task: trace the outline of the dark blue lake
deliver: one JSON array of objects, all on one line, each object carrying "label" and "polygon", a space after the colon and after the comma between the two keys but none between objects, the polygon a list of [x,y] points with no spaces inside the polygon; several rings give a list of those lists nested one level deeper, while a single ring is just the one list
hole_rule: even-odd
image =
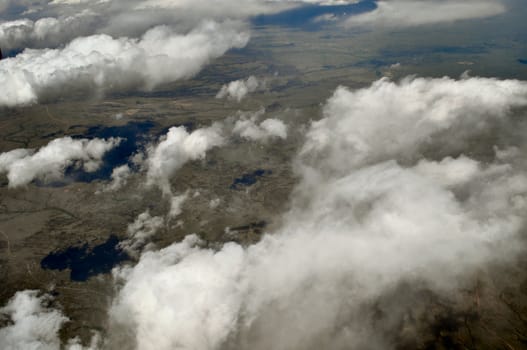
[{"label": "dark blue lake", "polygon": [[85,281],[89,278],[101,274],[109,273],[113,267],[124,261],[129,260],[129,256],[118,247],[119,239],[112,234],[105,243],[94,247],[90,249],[87,244],[80,246],[75,246],[69,247],[61,251],[50,252],[41,262],[42,269],[58,270],[71,269],[70,278],[73,281]]},{"label": "dark blue lake", "polygon": [[14,57],[23,52],[23,49],[12,49],[10,50],[2,50],[3,57],[4,59],[9,58],[10,58]]},{"label": "dark blue lake", "polygon": [[314,21],[317,17],[324,15],[333,15],[337,17],[355,15],[372,11],[377,8],[375,0],[364,0],[354,4],[342,5],[329,5],[325,6],[317,5],[307,5],[283,11],[275,14],[261,15],[252,18],[252,24],[256,26],[266,26],[271,25],[287,27],[300,27],[305,30],[315,30],[319,28],[321,24]]},{"label": "dark blue lake", "polygon": [[521,59],[521,58],[517,60],[520,64],[527,64],[527,59]]},{"label": "dark blue lake", "polygon": [[[146,120],[145,122],[132,122],[122,126],[94,126],[89,128],[85,133],[71,136],[76,139],[85,138],[89,139],[98,138],[107,139],[112,137],[116,138],[118,137],[122,139],[118,146],[106,153],[102,160],[102,164],[96,172],[88,172],[73,166],[66,169],[65,173],[64,180],[47,183],[37,180],[35,182],[37,186],[56,187],[61,187],[73,182],[91,182],[95,180],[109,180],[114,168],[128,163],[133,168],[129,160],[130,156],[143,149],[149,137],[149,131],[153,128],[155,124]],[[75,128],[75,125],[70,128]]]},{"label": "dark blue lake", "polygon": [[261,178],[267,175],[273,174],[271,170],[258,169],[253,172],[244,174],[241,177],[235,178],[233,182],[230,187],[231,189],[238,190],[244,187],[248,187],[253,185]]}]

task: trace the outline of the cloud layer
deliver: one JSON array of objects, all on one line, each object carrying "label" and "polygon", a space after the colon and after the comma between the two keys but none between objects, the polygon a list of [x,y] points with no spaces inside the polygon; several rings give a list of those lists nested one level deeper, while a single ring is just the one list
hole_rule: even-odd
[{"label": "cloud layer", "polygon": [[[390,294],[402,283],[444,294],[462,288],[473,272],[496,260],[509,262],[522,251],[518,235],[525,227],[524,213],[527,208],[527,169],[519,151],[527,146],[523,137],[514,137],[513,109],[527,106],[527,82],[470,77],[464,80],[409,78],[397,83],[382,79],[367,88],[355,90],[339,87],[324,106],[324,117],[310,126],[295,164],[300,180],[279,228],[250,247],[228,242],[218,249],[207,248],[195,234],[158,251],[143,251],[136,266],[120,267],[113,271],[119,290],[110,310],[110,329],[104,348],[157,349],[299,349],[394,348],[390,337],[395,323],[407,330],[417,326],[403,317],[405,309],[413,305]],[[202,158],[208,150],[224,143],[219,125],[190,132],[173,127],[160,142],[149,149],[148,175],[154,185],[169,186],[169,179],[186,161]],[[28,291],[16,295],[2,311],[15,321],[0,331],[7,341],[32,342],[36,333],[26,332],[48,319],[43,330],[47,334],[36,341],[56,350],[56,335],[65,319],[59,312],[41,308],[42,300]],[[129,227],[130,244],[138,253],[165,220],[145,212]],[[174,198],[177,209],[186,198],[185,194]],[[390,295],[394,298],[378,304],[377,300]]]},{"label": "cloud layer", "polygon": [[[367,306],[405,281],[443,294],[456,289],[464,278],[494,259],[512,259],[519,251],[518,234],[524,226],[523,213],[526,208],[527,178],[524,165],[512,146],[483,143],[486,161],[469,157],[472,136],[484,137],[490,132],[506,132],[512,108],[527,105],[527,84],[519,81],[472,78],[460,81],[444,79],[407,79],[398,84],[382,79],[368,88],[353,91],[340,87],[325,105],[324,118],[311,126],[296,165],[301,181],[294,193],[291,210],[285,213],[282,227],[248,248],[230,242],[218,250],[203,248],[196,235],[161,250],[144,253],[136,266],[116,270],[116,276],[123,284],[110,312],[113,325],[130,333],[114,333],[110,343],[140,349],[244,349],[393,348],[390,339],[381,332],[383,319],[374,322]],[[403,300],[395,300],[393,304],[378,305],[390,319],[402,319]],[[430,144],[438,151],[431,157],[423,155]]]},{"label": "cloud layer", "polygon": [[43,99],[57,97],[68,91],[100,91],[140,87],[148,90],[160,84],[191,77],[211,60],[222,55],[231,47],[244,47],[250,36],[245,32],[240,30],[239,23],[225,23],[206,22],[184,35],[176,34],[168,27],[162,26],[151,29],[139,40],[125,38],[115,39],[107,35],[97,35],[75,39],[62,49],[27,50],[15,57],[0,62],[0,78],[8,88],[0,97],[0,106],[14,106],[35,103]]},{"label": "cloud layer", "polygon": [[197,0],[193,1],[181,0],[111,0],[89,1],[85,0],[35,1],[30,2],[22,0],[15,2],[3,0],[0,4],[0,16],[3,9],[11,6],[17,13],[26,8],[19,16],[28,16],[0,23],[0,37],[3,47],[17,49],[41,47],[54,48],[65,44],[76,37],[87,36],[95,34],[107,34],[114,37],[137,37],[153,27],[161,25],[169,25],[179,32],[187,32],[204,20],[224,21],[229,20],[246,20],[250,17],[261,14],[272,13],[307,4],[343,4],[352,3],[357,1],[331,1],[307,0],[301,1],[277,0],[273,1],[261,0]]}]

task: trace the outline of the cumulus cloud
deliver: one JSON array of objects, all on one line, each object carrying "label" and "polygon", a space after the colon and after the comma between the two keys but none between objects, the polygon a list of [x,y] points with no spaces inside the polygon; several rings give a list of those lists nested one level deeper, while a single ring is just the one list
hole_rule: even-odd
[{"label": "cumulus cloud", "polygon": [[[389,338],[382,332],[378,310],[369,312],[367,307],[405,281],[443,294],[455,289],[470,273],[492,261],[513,259],[521,250],[518,233],[524,229],[524,213],[527,208],[527,179],[525,164],[518,150],[527,146],[523,138],[506,138],[498,146],[484,139],[496,140],[511,127],[513,108],[527,106],[527,84],[519,81],[476,78],[457,80],[443,79],[407,79],[395,84],[383,79],[364,89],[354,90],[338,88],[325,105],[323,119],[312,123],[295,164],[300,180],[292,198],[291,208],[284,216],[280,227],[249,248],[230,242],[217,249],[207,248],[194,234],[161,250],[143,252],[137,265],[118,268],[113,271],[120,287],[110,310],[109,348],[154,349],[244,349],[393,348]],[[167,179],[188,160],[201,158],[212,147],[223,142],[216,125],[190,133],[181,128],[172,128],[160,143],[150,148],[148,155],[168,168],[153,167],[154,179]],[[146,211],[129,228],[129,235],[143,246],[162,224],[163,218],[152,218]],[[403,320],[403,300],[393,300],[395,306],[388,303],[376,304],[382,313]],[[476,146],[485,161],[469,155]],[[47,332],[55,335],[61,323]],[[477,136],[479,145],[467,141]]]},{"label": "cumulus cloud", "polygon": [[214,198],[209,201],[209,207],[210,209],[214,209],[218,208],[221,203],[221,199],[219,198]]},{"label": "cumulus cloud", "polygon": [[[296,1],[292,0],[277,0],[273,1],[261,0],[197,0],[193,1],[183,0],[72,0],[32,1],[20,0],[16,2],[19,9],[27,8],[22,15],[29,15],[37,20],[26,20],[24,24],[18,23],[19,29],[11,28],[10,34],[15,34],[17,46],[26,45],[30,47],[54,47],[66,43],[74,37],[92,35],[97,33],[115,36],[137,37],[153,27],[160,25],[169,25],[176,28],[180,32],[192,29],[205,19],[220,21],[227,19],[245,20],[252,16],[263,14],[272,13],[306,4],[332,5],[352,3],[357,1],[313,0]],[[1,0],[0,9],[8,7],[11,1]],[[38,21],[43,26],[37,30],[35,26]]]},{"label": "cumulus cloud", "polygon": [[170,207],[168,215],[169,218],[175,218],[181,214],[182,212],[182,207],[185,201],[187,200],[188,196],[188,192],[182,194],[181,195],[173,196],[170,203]]},{"label": "cumulus cloud", "polygon": [[36,179],[47,181],[59,180],[63,178],[64,172],[70,166],[82,167],[85,172],[93,172],[97,170],[101,164],[104,154],[120,143],[120,139],[112,138],[107,140],[99,139],[73,139],[70,137],[63,137],[52,141],[35,152],[29,149],[17,149],[0,154],[0,173],[6,173],[9,183],[9,187],[17,187],[26,185]]},{"label": "cumulus cloud", "polygon": [[262,83],[254,76],[250,76],[250,77],[244,80],[243,79],[234,81],[222,86],[219,92],[217,93],[216,98],[227,98],[239,102],[250,93],[256,91]]},{"label": "cumulus cloud", "polygon": [[74,15],[56,18],[52,17],[41,18],[35,21],[28,19],[21,19],[0,23],[0,43],[2,43],[2,48],[7,50],[12,49],[22,49],[28,47],[56,47],[75,38],[77,35],[89,32],[91,27],[96,23],[97,16],[92,10],[85,10]]},{"label": "cumulus cloud", "polygon": [[[457,81],[446,77],[441,79],[408,78],[399,83],[392,82],[385,78],[376,82],[369,88],[352,91],[340,86],[329,100],[324,110],[325,118],[313,123],[301,152],[306,164],[312,163],[319,168],[325,169],[329,172],[345,172],[362,165],[392,159],[398,155],[409,157],[417,154],[420,145],[424,147],[431,135],[450,129],[450,143],[454,144],[453,137],[459,133],[461,137],[472,132],[480,132],[493,120],[506,117],[512,108],[527,104],[527,83],[514,80],[500,80],[488,78],[470,78]],[[347,155],[344,162],[341,156],[342,151]],[[398,118],[387,118],[391,115]]]},{"label": "cumulus cloud", "polygon": [[112,169],[111,179],[110,183],[104,185],[102,189],[103,192],[116,191],[120,189],[126,185],[131,174],[131,170],[129,166],[125,164],[116,168]]},{"label": "cumulus cloud", "polygon": [[220,146],[225,143],[220,124],[214,124],[213,126],[196,130],[190,133],[186,131],[185,127],[173,127],[164,135],[159,143],[148,148],[146,164],[147,170],[147,186],[157,185],[162,190],[165,195],[171,195],[170,180],[179,169],[186,163],[193,160],[203,159],[206,155],[207,151],[215,147]]},{"label": "cumulus cloud", "polygon": [[60,341],[58,333],[63,324],[68,320],[59,310],[49,309],[44,305],[50,300],[45,296],[39,296],[37,291],[24,291],[17,293],[5,306],[0,309],[0,314],[9,319],[12,323],[4,328],[0,328],[0,348],[7,350],[38,349],[47,350],[55,350],[60,348]]},{"label": "cumulus cloud", "polygon": [[152,0],[112,0],[108,9],[99,11],[105,14],[112,10],[112,15],[108,18],[104,27],[100,29],[101,32],[116,35],[133,35],[159,24],[169,24],[182,30],[194,27],[199,22],[205,18],[221,21],[227,18],[246,21],[251,17],[263,14],[270,14],[297,7],[308,5],[340,5],[353,3],[358,1],[320,0],[274,0],[270,1],[266,0]]},{"label": "cumulus cloud", "polygon": [[[488,143],[485,162],[459,154],[459,149],[434,154],[434,159],[428,159],[420,149],[430,146],[439,150],[453,140],[469,154],[472,143],[456,142],[491,132],[504,132],[491,121],[506,121],[513,108],[527,105],[527,86],[524,82],[477,78],[459,81],[444,79],[408,79],[396,84],[383,79],[367,88],[353,91],[340,87],[324,106],[324,118],[311,126],[295,166],[300,177],[289,211],[284,215],[282,227],[248,248],[230,242],[217,250],[204,248],[198,237],[193,235],[162,250],[144,253],[136,266],[117,269],[114,275],[124,284],[110,310],[113,327],[119,326],[130,331],[125,335],[111,332],[111,343],[139,349],[243,349],[394,348],[378,328],[381,321],[363,308],[392,290],[403,280],[443,293],[454,290],[462,278],[496,258],[507,260],[519,253],[518,234],[523,228],[526,205],[527,181],[524,163],[511,151],[500,151]],[[380,311],[402,319],[401,301],[396,300],[397,307]],[[446,129],[449,137],[441,135]]]},{"label": "cumulus cloud", "polygon": [[13,58],[0,61],[0,80],[4,81],[5,91],[0,97],[0,106],[13,106],[35,103],[44,98],[60,96],[71,90],[107,90],[139,87],[150,89],[157,85],[191,77],[213,59],[222,55],[231,47],[243,47],[250,37],[245,31],[241,30],[239,24],[231,22],[225,23],[206,22],[184,35],[178,34],[168,27],[162,26],[154,28],[145,33],[141,39],[119,38],[115,39],[107,35],[97,35],[75,39],[62,49],[27,50]]},{"label": "cumulus cloud", "polygon": [[265,112],[263,109],[254,113],[242,113],[240,119],[235,122],[232,133],[248,140],[261,141],[266,141],[272,138],[276,138],[287,139],[287,127],[283,121],[275,118],[268,118],[259,123],[258,120]]},{"label": "cumulus cloud", "polygon": [[128,238],[120,243],[120,247],[132,256],[138,256],[149,240],[164,224],[164,219],[159,216],[151,216],[149,212],[145,211],[138,216],[135,221],[128,226],[127,231]]},{"label": "cumulus cloud", "polygon": [[[81,0],[37,1],[25,1],[17,2],[18,10],[26,8],[27,18],[0,23],[0,41],[4,50],[27,48],[23,53],[0,63],[0,80],[4,82],[6,92],[0,96],[0,107],[25,105],[44,101],[81,91],[103,92],[107,90],[124,90],[132,88],[151,89],[157,85],[191,77],[210,61],[222,55],[230,48],[239,48],[245,46],[249,38],[248,30],[235,21],[245,21],[252,16],[265,13],[271,13],[309,3],[320,5],[350,3],[356,1],[320,1],[316,0],[288,1],[245,0],[242,5],[238,0],[200,0],[196,1],[148,0],[107,0],[93,1]],[[254,77],[226,88],[226,95],[234,99],[240,99],[253,89]],[[14,3],[7,1],[5,7],[10,7]],[[167,66],[175,68],[168,70],[159,68]]]},{"label": "cumulus cloud", "polygon": [[90,345],[86,347],[81,345],[78,338],[69,339],[65,347],[61,346],[61,341],[59,336],[59,332],[61,328],[69,319],[63,315],[60,310],[50,306],[52,299],[49,295],[40,293],[35,290],[25,290],[16,293],[8,302],[6,306],[0,308],[0,316],[5,317],[9,323],[6,327],[0,329],[0,347],[4,350],[25,350],[29,349],[42,350],[57,350],[61,349],[70,350],[95,350],[99,348],[100,338],[98,333],[94,334]]},{"label": "cumulus cloud", "polygon": [[[113,321],[138,332],[134,338],[123,339],[126,347],[141,349],[172,349],[176,347],[183,349],[217,349],[236,323],[236,314],[231,311],[238,309],[243,299],[238,293],[236,284],[231,283],[239,276],[240,266],[243,261],[244,252],[242,248],[236,245],[228,245],[218,254],[208,250],[202,250],[195,246],[197,236],[189,236],[180,244],[174,245],[155,253],[145,253],[136,267],[118,271],[119,276],[127,281],[111,311]],[[192,254],[195,261],[182,265],[182,259]],[[131,311],[138,316],[133,319],[125,315]],[[160,268],[159,273],[150,274],[154,268]],[[141,303],[134,307],[130,304],[135,300]],[[165,288],[158,290],[160,283],[165,283]],[[178,288],[185,284],[188,288]],[[167,308],[160,308],[163,303]]]},{"label": "cumulus cloud", "polygon": [[500,0],[471,0],[462,2],[453,0],[438,1],[404,0],[394,0],[390,1],[381,1],[377,2],[377,7],[374,11],[351,17],[345,23],[346,26],[404,27],[408,27],[464,20],[491,17],[505,12],[505,7]]},{"label": "cumulus cloud", "polygon": [[438,162],[423,159],[418,162],[414,169],[419,173],[431,178],[446,187],[451,186],[462,185],[472,180],[482,172],[482,165],[477,161],[463,155],[457,158],[447,157]]}]

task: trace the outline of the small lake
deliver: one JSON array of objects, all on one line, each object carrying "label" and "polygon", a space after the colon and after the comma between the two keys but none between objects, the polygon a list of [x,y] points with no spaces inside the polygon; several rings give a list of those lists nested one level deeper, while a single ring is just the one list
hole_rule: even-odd
[{"label": "small lake", "polygon": [[253,185],[261,178],[267,175],[273,174],[271,170],[258,169],[253,172],[244,174],[241,176],[237,178],[236,177],[230,187],[231,189],[238,190],[244,187],[248,187]]},{"label": "small lake", "polygon": [[91,248],[86,244],[79,246],[72,246],[60,251],[51,252],[42,260],[40,265],[43,269],[54,270],[59,270],[70,269],[70,279],[73,281],[85,281],[94,276],[101,274],[109,273],[114,267],[124,261],[129,260],[129,256],[119,248],[119,240],[117,236],[111,235],[106,242]]},{"label": "small lake", "polygon": [[372,11],[377,8],[376,2],[372,0],[364,0],[354,4],[340,5],[307,5],[283,11],[275,14],[261,15],[257,16],[252,19],[252,24],[256,26],[266,26],[270,25],[286,27],[299,27],[305,30],[317,30],[321,25],[315,21],[318,17],[325,15],[333,15],[334,17],[356,15]]}]

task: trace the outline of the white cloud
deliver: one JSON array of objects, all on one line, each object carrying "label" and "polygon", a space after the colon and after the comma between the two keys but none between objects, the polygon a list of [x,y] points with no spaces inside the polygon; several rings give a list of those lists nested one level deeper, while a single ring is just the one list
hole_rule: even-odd
[{"label": "white cloud", "polygon": [[159,216],[152,217],[148,211],[146,211],[137,216],[136,220],[128,226],[127,231],[128,238],[120,243],[120,247],[132,256],[138,256],[149,240],[164,224],[164,219]]},{"label": "white cloud", "polygon": [[70,90],[106,90],[140,87],[149,89],[161,84],[191,77],[213,59],[222,55],[230,48],[245,46],[250,36],[241,29],[239,25],[232,22],[224,23],[206,22],[185,35],[176,34],[168,27],[160,26],[147,31],[140,40],[124,38],[116,39],[106,35],[97,35],[75,39],[62,49],[26,50],[14,58],[4,60],[0,62],[0,80],[4,82],[5,92],[0,97],[0,106],[12,106],[30,104],[46,98],[62,95]]},{"label": "white cloud", "polygon": [[216,98],[227,98],[239,102],[250,93],[256,91],[262,83],[254,76],[250,76],[250,77],[244,80],[243,79],[234,81],[222,86],[219,92],[217,93]]},{"label": "white cloud", "polygon": [[324,109],[325,118],[313,123],[301,152],[306,157],[304,161],[328,172],[347,172],[362,165],[392,159],[399,155],[414,156],[422,144],[436,134],[449,129],[450,144],[454,143],[455,136],[466,138],[466,134],[480,132],[489,122],[505,117],[512,108],[527,104],[527,83],[514,80],[500,80],[488,78],[471,78],[457,81],[446,77],[441,79],[408,78],[399,83],[392,82],[387,79],[381,79],[368,88],[352,91],[343,87],[338,88],[328,102]]},{"label": "white cloud", "polygon": [[7,350],[23,350],[28,349],[51,350],[58,350],[60,347],[60,341],[58,333],[63,324],[68,320],[60,311],[52,309],[47,309],[44,305],[49,299],[45,296],[38,296],[38,291],[25,291],[16,293],[14,297],[5,306],[0,309],[0,313],[8,317],[13,323],[0,329],[0,348]]},{"label": "white cloud", "polygon": [[287,139],[287,127],[283,121],[275,118],[268,118],[258,124],[258,120],[266,111],[262,109],[254,113],[242,113],[239,120],[236,121],[232,130],[233,134],[238,135],[243,138],[256,141],[266,141],[272,138],[276,138]]},{"label": "white cloud", "polygon": [[0,173],[6,173],[9,181],[9,187],[16,187],[26,185],[36,179],[44,181],[49,181],[62,179],[66,168],[74,165],[78,167],[82,167],[84,171],[93,172],[99,168],[103,156],[120,142],[120,139],[111,138],[107,140],[97,139],[73,139],[70,137],[63,137],[52,141],[47,145],[42,147],[36,152],[26,149],[17,149],[0,154]]},{"label": "white cloud", "polygon": [[219,198],[214,198],[216,199],[211,199],[209,202],[209,207],[210,209],[214,209],[218,208],[221,203],[221,199]]},{"label": "white cloud", "polygon": [[174,196],[171,198],[170,207],[168,215],[169,218],[175,218],[181,214],[182,212],[182,207],[185,201],[187,200],[188,196],[188,192],[187,192],[180,195]]},{"label": "white cloud", "polygon": [[[146,350],[183,349],[299,349],[357,347],[367,343],[376,348],[391,348],[390,343],[376,327],[382,320],[371,321],[364,307],[392,290],[402,280],[440,292],[450,291],[474,271],[485,267],[489,261],[513,259],[521,249],[518,233],[524,229],[524,213],[527,208],[527,177],[519,149],[526,146],[524,139],[509,139],[506,147],[498,148],[482,139],[489,131],[502,133],[513,108],[527,106],[527,84],[521,81],[474,78],[458,80],[443,79],[407,79],[397,84],[383,79],[366,88],[353,91],[339,87],[324,108],[324,118],[312,124],[295,166],[301,181],[294,191],[290,209],[283,217],[281,226],[249,248],[231,242],[216,250],[203,248],[198,238],[193,235],[160,251],[143,252],[137,266],[117,268],[114,273],[121,286],[111,308],[108,347]],[[186,161],[202,158],[210,148],[223,143],[218,125],[189,133],[182,128],[172,128],[159,144],[150,148],[147,162],[155,183],[167,181]],[[128,228],[131,239],[143,246],[163,223],[162,217],[152,218],[146,211]],[[474,143],[462,141],[477,135],[486,150],[485,162],[459,154],[459,149],[448,150],[453,144],[469,155]],[[385,302],[377,306],[392,317],[401,317],[401,300],[394,300],[395,306]],[[431,159],[423,156],[422,147],[442,150]],[[62,323],[53,326],[48,334],[55,334]]]},{"label": "white cloud", "polygon": [[52,299],[48,294],[41,294],[36,290],[25,290],[16,293],[8,302],[6,306],[0,308],[0,316],[7,317],[10,323],[3,328],[0,328],[0,349],[5,350],[58,350],[62,349],[69,350],[98,350],[101,338],[98,333],[94,333],[89,346],[82,346],[78,338],[69,339],[66,346],[62,348],[59,333],[61,328],[69,319],[63,315],[61,310],[48,306]]},{"label": "white cloud", "polygon": [[114,168],[111,175],[111,179],[110,183],[106,184],[102,187],[102,192],[116,191],[120,189],[125,186],[131,174],[131,169],[127,164]]},{"label": "white cloud", "polygon": [[358,2],[358,0],[240,0],[236,1],[232,0],[146,0],[138,3],[137,8],[157,8],[168,9],[172,8],[177,9],[184,10],[188,12],[198,11],[207,16],[224,16],[222,17],[242,16],[246,17],[259,14],[275,12],[289,8],[300,6],[306,4],[333,5],[344,5]]},{"label": "white cloud", "polygon": [[28,47],[55,47],[76,37],[77,35],[86,33],[90,31],[92,26],[96,23],[97,16],[92,10],[85,10],[74,15],[56,18],[52,17],[46,17],[33,21],[29,19],[20,19],[12,21],[0,23],[0,40],[3,49],[22,49]]},{"label": "white cloud", "polygon": [[[278,349],[347,348],[368,344],[368,348],[392,348],[382,331],[374,329],[383,319],[370,320],[364,306],[391,291],[400,281],[415,282],[439,292],[454,290],[463,278],[496,258],[505,261],[514,257],[521,249],[516,240],[524,224],[524,213],[527,208],[527,177],[521,160],[514,156],[498,158],[492,144],[488,145],[489,158],[484,166],[476,159],[448,154],[436,160],[425,159],[418,151],[424,145],[439,147],[493,130],[492,120],[506,120],[512,108],[527,105],[526,83],[477,78],[459,81],[444,79],[409,79],[397,84],[382,79],[368,88],[353,91],[340,87],[326,104],[323,119],[312,124],[296,165],[301,182],[295,189],[290,211],[285,214],[281,227],[252,246],[246,247],[231,243],[218,250],[201,248],[199,240],[193,235],[160,251],[144,253],[137,266],[118,269],[114,275],[124,283],[111,309],[112,323],[127,328],[134,337],[124,339],[111,332],[110,342],[131,348],[164,350],[176,347],[183,349]],[[401,317],[401,300],[395,300],[396,305],[378,304],[391,317]],[[462,186],[463,198],[455,196],[456,187]],[[460,143],[468,155],[471,143]],[[442,138],[440,132],[448,129],[449,138]]]},{"label": "white cloud", "polygon": [[453,22],[462,20],[484,18],[494,16],[505,12],[505,7],[500,0],[470,0],[466,1],[446,0],[442,1],[424,0],[394,0],[390,1],[378,1],[376,10],[359,15],[350,17],[345,23],[346,26],[360,26],[389,27],[408,27],[449,22]]},{"label": "white cloud", "polygon": [[[12,27],[12,34],[17,33],[16,47],[24,44],[28,47],[55,47],[66,43],[74,37],[92,35],[96,33],[117,36],[136,37],[155,26],[162,25],[168,25],[177,28],[177,32],[184,32],[196,27],[204,19],[222,21],[226,19],[245,20],[252,16],[277,12],[309,3],[322,5],[351,3],[357,1],[283,0],[268,1],[264,0],[109,0],[69,0],[37,1],[17,0],[17,5],[22,8],[27,8],[23,15],[31,14],[31,18],[39,18],[34,21],[27,19],[23,29],[16,32]],[[35,23],[42,20],[44,25],[41,32],[34,29]],[[3,4],[6,9],[10,1],[3,0],[0,4],[0,12]]]},{"label": "white cloud", "polygon": [[[6,93],[0,95],[0,107],[32,104],[81,92],[91,91],[97,93],[109,90],[125,90],[133,88],[151,89],[157,85],[191,77],[212,60],[222,55],[230,48],[244,47],[250,38],[246,26],[232,21],[247,21],[251,16],[276,12],[308,3],[321,5],[356,2],[352,1],[321,1],[317,0],[289,1],[244,0],[241,5],[239,0],[175,0],[102,0],[98,1],[82,0],[30,1],[21,0],[18,4],[30,18],[0,23],[0,41],[4,50],[14,48],[27,48],[23,53],[0,63],[0,79],[6,88]],[[254,78],[232,85],[227,89],[234,99],[240,99],[253,89]],[[161,69],[169,66],[173,69]]]},{"label": "white cloud", "polygon": [[482,172],[482,165],[476,160],[463,156],[456,158],[446,157],[439,162],[435,161],[431,161],[423,159],[418,162],[414,169],[419,173],[432,178],[437,182],[446,187],[465,184],[469,181],[472,180]]},{"label": "white cloud", "polygon": [[[239,275],[244,259],[244,253],[242,248],[234,244],[226,245],[221,252],[215,253],[209,250],[201,250],[193,245],[197,240],[195,236],[189,236],[182,243],[173,245],[158,252],[143,254],[139,263],[132,269],[119,270],[120,277],[126,279],[126,284],[119,294],[111,311],[113,322],[125,325],[134,330],[135,338],[123,339],[123,347],[142,349],[217,349],[229,334],[236,323],[237,315],[231,311],[238,309],[243,299],[236,285],[232,283]],[[191,255],[193,261],[182,262],[182,259]],[[152,273],[152,269],[159,269],[157,273]]]},{"label": "white cloud", "polygon": [[146,163],[147,171],[147,186],[157,185],[162,190],[165,195],[171,195],[170,180],[179,169],[186,163],[193,160],[203,159],[208,151],[213,148],[222,145],[225,141],[222,135],[221,125],[215,123],[213,126],[196,130],[190,133],[183,127],[172,127],[157,145],[149,147]]}]

